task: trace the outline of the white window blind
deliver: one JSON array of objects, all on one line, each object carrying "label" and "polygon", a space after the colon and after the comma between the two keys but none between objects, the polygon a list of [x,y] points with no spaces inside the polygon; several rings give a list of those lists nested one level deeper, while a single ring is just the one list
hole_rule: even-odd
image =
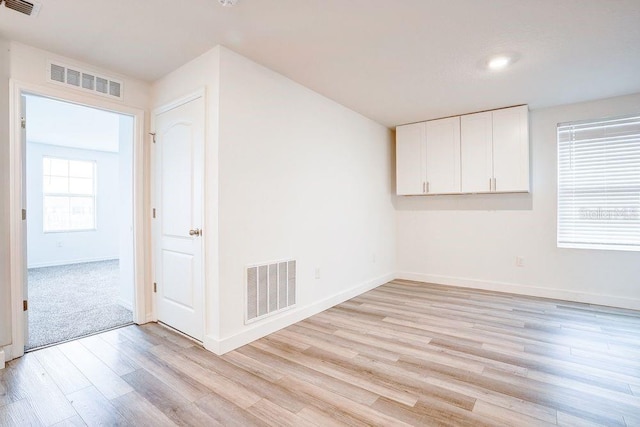
[{"label": "white window blind", "polygon": [[640,115],[631,117],[562,124],[558,125],[558,220],[557,241],[558,247],[631,250],[640,251]]}]

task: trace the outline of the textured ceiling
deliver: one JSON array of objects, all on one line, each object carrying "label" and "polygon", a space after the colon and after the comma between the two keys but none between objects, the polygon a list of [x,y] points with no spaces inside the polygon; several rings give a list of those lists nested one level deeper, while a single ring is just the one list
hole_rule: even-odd
[{"label": "textured ceiling", "polygon": [[[640,0],[241,0],[235,8],[222,8],[216,0],[43,0],[39,16],[30,18],[0,7],[0,35],[151,82],[220,43],[386,126],[524,103],[534,108],[640,92]],[[515,51],[521,59],[501,74],[484,70],[480,65],[490,54]]]}]

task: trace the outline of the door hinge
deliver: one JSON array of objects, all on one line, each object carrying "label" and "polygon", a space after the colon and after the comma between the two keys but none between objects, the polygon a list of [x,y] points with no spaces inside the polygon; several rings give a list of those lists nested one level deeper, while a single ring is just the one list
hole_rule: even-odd
[{"label": "door hinge", "polygon": [[153,284],[153,292],[156,293],[157,293],[157,284],[155,281]]},{"label": "door hinge", "polygon": [[22,209],[22,220],[26,220],[26,218],[27,214],[26,209]]},{"label": "door hinge", "polygon": [[27,300],[23,300],[23,311],[27,311],[28,309],[28,302]]},{"label": "door hinge", "polygon": [[152,215],[155,220],[156,217],[156,208],[153,208],[152,211]]},{"label": "door hinge", "polygon": [[21,117],[21,127],[22,129],[26,129],[26,119],[25,117]]},{"label": "door hinge", "polygon": [[148,134],[152,136],[152,141],[155,145],[156,141],[156,134],[155,132],[151,132]]}]

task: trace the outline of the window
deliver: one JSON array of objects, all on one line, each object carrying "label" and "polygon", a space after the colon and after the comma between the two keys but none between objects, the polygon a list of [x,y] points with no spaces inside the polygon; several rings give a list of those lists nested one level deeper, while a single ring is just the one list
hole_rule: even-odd
[{"label": "window", "polygon": [[612,249],[640,251],[640,116],[564,124],[558,125],[558,228],[557,241],[558,247],[575,248]]},{"label": "window", "polygon": [[43,157],[43,226],[44,232],[56,232],[86,230],[92,230],[96,228],[95,206],[95,184],[96,164],[92,161],[82,161],[50,157]]}]

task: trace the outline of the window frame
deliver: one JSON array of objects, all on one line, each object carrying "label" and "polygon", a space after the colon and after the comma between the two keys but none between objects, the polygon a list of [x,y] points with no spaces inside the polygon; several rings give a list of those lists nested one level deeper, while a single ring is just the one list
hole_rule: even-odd
[{"label": "window frame", "polygon": [[[97,160],[92,160],[82,159],[65,156],[43,155],[42,158],[42,219],[42,226],[43,234],[69,233],[84,232],[98,231],[97,198]],[[73,198],[92,199],[93,215],[93,227],[85,228],[69,228],[61,230],[46,230],[45,199],[48,197],[54,197],[67,198],[69,204]],[[67,180],[73,178],[70,173],[69,168],[70,162],[79,162],[90,163],[92,167],[92,192],[90,195],[86,194],[74,193],[70,191],[66,192],[46,192],[44,188],[44,181],[46,177],[59,176],[50,174],[45,175],[44,164],[45,159],[61,160],[67,162]],[[69,209],[69,220],[71,213]]]}]

